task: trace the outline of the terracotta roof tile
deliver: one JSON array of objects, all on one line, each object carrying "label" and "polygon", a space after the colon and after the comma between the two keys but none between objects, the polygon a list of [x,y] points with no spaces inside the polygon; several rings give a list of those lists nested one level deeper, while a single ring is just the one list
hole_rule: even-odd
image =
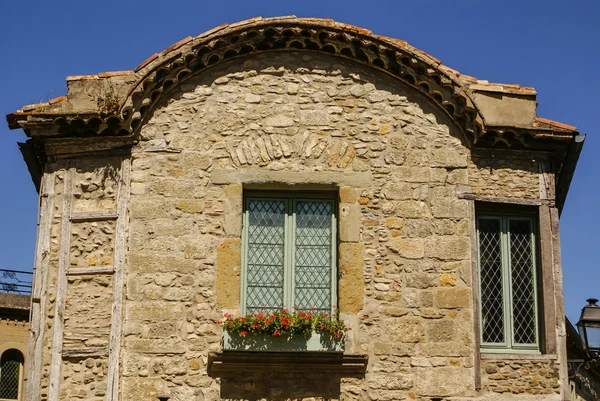
[{"label": "terracotta roof tile", "polygon": [[159,57],[160,56],[156,53],[154,54],[148,58],[134,69],[134,72],[138,73],[137,72],[142,69],[153,61]]},{"label": "terracotta roof tile", "polygon": [[128,71],[118,71],[104,72],[97,74],[98,78],[105,78],[117,76],[123,76],[130,75],[134,74],[134,71],[130,70],[126,70]]},{"label": "terracotta roof tile", "polygon": [[190,36],[187,37],[175,43],[167,48],[161,52],[161,54],[165,54],[173,50],[175,50],[187,43],[193,40],[194,39]]},{"label": "terracotta roof tile", "polygon": [[49,100],[48,103],[48,104],[52,105],[60,102],[65,101],[67,100],[67,96],[61,96]]},{"label": "terracotta roof tile", "polygon": [[552,120],[544,118],[538,117],[537,117],[535,121],[534,125],[548,125],[566,130],[571,131],[577,131],[577,127],[568,124],[562,123]]}]

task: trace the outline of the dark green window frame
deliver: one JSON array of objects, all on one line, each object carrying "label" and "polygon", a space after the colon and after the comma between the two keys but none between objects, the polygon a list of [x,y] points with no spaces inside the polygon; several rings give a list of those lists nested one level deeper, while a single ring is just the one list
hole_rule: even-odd
[{"label": "dark green window frame", "polygon": [[477,216],[477,244],[479,271],[480,317],[480,339],[482,352],[535,353],[540,352],[540,329],[539,318],[536,219],[530,216],[482,213]]},{"label": "dark green window frame", "polygon": [[242,238],[241,307],[242,316],[251,310],[255,312],[264,310],[269,311],[285,308],[291,310],[295,307],[300,310],[307,310],[313,308],[319,311],[331,313],[337,301],[337,194],[329,193],[258,191],[247,191],[244,195],[244,208]]}]

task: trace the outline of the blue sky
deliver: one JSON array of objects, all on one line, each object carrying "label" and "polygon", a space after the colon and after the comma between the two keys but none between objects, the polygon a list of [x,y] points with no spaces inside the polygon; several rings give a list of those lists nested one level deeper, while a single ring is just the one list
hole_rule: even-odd
[{"label": "blue sky", "polygon": [[[511,0],[495,1],[466,0],[324,1],[197,1],[106,0],[100,1],[31,1],[5,0],[0,3],[0,114],[5,115],[26,104],[38,102],[66,94],[65,76],[93,74],[106,71],[133,69],[149,56],[188,36],[194,36],[219,25],[258,16],[295,15],[301,17],[323,17],[364,27],[375,33],[402,39],[440,59],[445,64],[466,74],[492,82],[513,83],[535,87],[538,93],[538,115],[577,126],[581,133],[588,134],[561,220],[562,251],[566,313],[575,323],[587,297],[600,297],[600,185],[598,156],[600,149],[598,126],[600,82],[597,75],[600,58],[600,3],[596,1]],[[0,268],[32,270],[37,214],[37,195],[15,142],[26,139],[21,131],[10,131],[3,121],[0,125],[0,177],[3,191],[0,200]]]}]

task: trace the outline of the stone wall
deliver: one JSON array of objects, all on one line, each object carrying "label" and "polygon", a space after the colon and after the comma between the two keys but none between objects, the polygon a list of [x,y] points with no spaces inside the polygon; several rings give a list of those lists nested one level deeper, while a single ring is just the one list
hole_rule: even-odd
[{"label": "stone wall", "polygon": [[[416,91],[381,73],[339,58],[305,52],[299,53],[271,53],[222,64],[173,90],[141,129],[140,142],[132,149],[131,158],[109,157],[78,160],[55,170],[54,210],[48,278],[41,386],[42,399],[48,399],[53,339],[60,338],[68,352],[60,358],[61,399],[110,399],[117,385],[121,400],[155,400],[158,394],[170,394],[170,401],[260,398],[375,400],[426,399],[433,397],[474,397],[512,393],[539,395],[541,400],[559,390],[559,356],[543,361],[503,362],[502,358],[481,364],[476,329],[473,200],[511,198],[536,202],[552,196],[552,188],[540,187],[548,181],[545,155],[472,153],[459,128],[444,113]],[[239,375],[215,379],[207,375],[208,353],[221,351],[221,320],[225,312],[239,313],[240,297],[242,197],[245,189],[309,190],[336,193],[339,200],[339,313],[352,329],[345,352],[369,355],[369,363],[365,377],[324,379],[286,375]],[[57,296],[65,318],[55,320]],[[123,166],[131,162],[130,177]]]}]

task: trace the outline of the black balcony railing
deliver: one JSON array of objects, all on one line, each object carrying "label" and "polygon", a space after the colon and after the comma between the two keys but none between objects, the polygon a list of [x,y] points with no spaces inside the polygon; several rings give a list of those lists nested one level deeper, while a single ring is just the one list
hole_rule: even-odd
[{"label": "black balcony railing", "polygon": [[0,292],[6,293],[25,294],[30,294],[32,287],[32,272],[30,272],[15,270],[0,269]]}]

